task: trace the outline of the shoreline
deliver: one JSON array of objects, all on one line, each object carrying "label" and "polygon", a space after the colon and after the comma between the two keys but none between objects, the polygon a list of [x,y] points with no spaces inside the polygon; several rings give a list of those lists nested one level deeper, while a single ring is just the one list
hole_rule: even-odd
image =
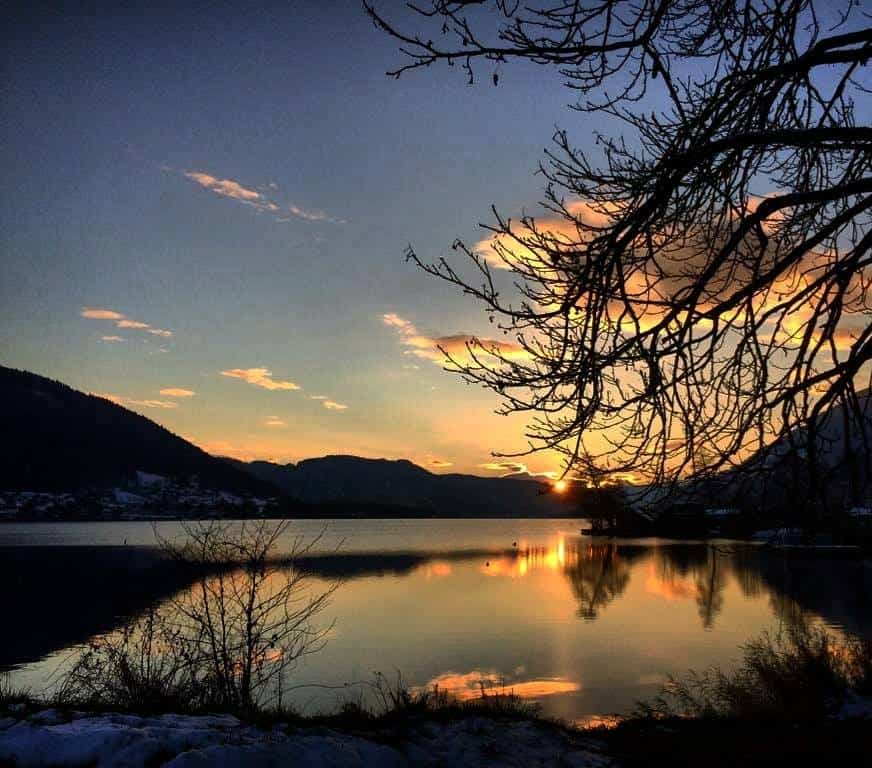
[{"label": "shoreline", "polygon": [[164,765],[174,768],[223,768],[243,764],[321,766],[336,768],[424,766],[462,768],[533,768],[598,768],[653,765],[770,766],[786,759],[823,760],[833,765],[866,758],[872,743],[872,699],[862,699],[859,706],[845,708],[832,718],[802,722],[717,718],[621,718],[614,726],[583,729],[530,714],[499,715],[485,709],[452,716],[438,712],[375,718],[341,714],[303,718],[275,716],[247,721],[230,714],[137,714],[121,711],[86,711],[20,702],[0,709],[0,765],[38,768],[61,765],[70,768],[100,768],[122,764],[134,768]]},{"label": "shoreline", "polygon": [[31,712],[0,714],[0,765],[93,768],[121,764],[134,768],[161,765],[183,768],[190,766],[278,765],[329,766],[333,768],[424,766],[520,766],[605,768],[617,764],[601,740],[558,723],[531,717],[499,717],[488,714],[452,718],[410,717],[395,723],[359,721],[342,723],[342,716],[253,723],[228,714],[164,714],[150,715],[37,708]]}]

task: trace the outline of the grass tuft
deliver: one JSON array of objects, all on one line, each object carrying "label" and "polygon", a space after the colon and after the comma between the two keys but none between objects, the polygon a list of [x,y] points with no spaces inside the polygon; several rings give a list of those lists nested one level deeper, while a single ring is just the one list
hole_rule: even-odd
[{"label": "grass tuft", "polygon": [[0,710],[7,710],[20,705],[28,705],[33,699],[31,691],[26,688],[18,688],[13,686],[10,673],[0,674]]},{"label": "grass tuft", "polygon": [[720,718],[795,721],[819,720],[835,712],[850,695],[867,695],[872,689],[872,643],[865,641],[839,641],[824,629],[802,626],[776,636],[766,634],[743,645],[743,658],[737,669],[727,673],[715,667],[700,673],[692,673],[684,680],[671,678],[656,699],[639,704],[636,715],[645,718]]}]

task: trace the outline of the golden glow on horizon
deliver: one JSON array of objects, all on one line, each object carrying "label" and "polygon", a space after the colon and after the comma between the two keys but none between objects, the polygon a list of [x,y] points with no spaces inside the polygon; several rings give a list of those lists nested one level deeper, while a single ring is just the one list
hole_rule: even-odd
[{"label": "golden glow on horizon", "polygon": [[426,572],[426,578],[429,579],[432,577],[442,578],[452,575],[453,569],[450,563],[442,561],[435,561],[428,566]]},{"label": "golden glow on horizon", "polygon": [[553,489],[557,494],[563,494],[568,488],[568,483],[565,479],[561,479],[556,481],[553,485]]}]

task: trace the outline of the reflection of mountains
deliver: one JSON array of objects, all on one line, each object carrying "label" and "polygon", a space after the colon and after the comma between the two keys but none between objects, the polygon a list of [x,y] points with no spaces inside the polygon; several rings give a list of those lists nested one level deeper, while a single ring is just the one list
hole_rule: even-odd
[{"label": "reflection of mountains", "polygon": [[[872,566],[866,562],[784,559],[752,547],[718,548],[702,545],[644,545],[575,538],[563,540],[557,546],[520,549],[343,553],[312,555],[297,561],[297,566],[316,577],[350,579],[390,575],[405,576],[425,566],[476,561],[493,572],[499,563],[508,566],[505,572],[520,577],[537,568],[547,568],[563,575],[571,586],[579,617],[592,621],[625,592],[632,578],[648,578],[645,589],[666,596],[695,600],[703,627],[712,628],[723,606],[726,587],[732,575],[745,597],[758,597],[767,593],[775,615],[787,624],[801,620],[810,612],[857,635],[872,636]],[[138,547],[0,547],[0,611],[6,630],[0,637],[0,670],[40,659],[53,652],[88,640],[93,635],[113,630],[132,617],[188,587],[198,575],[164,558],[158,550]]]},{"label": "reflection of mountains", "polygon": [[396,575],[406,575],[419,568],[435,561],[455,562],[477,560],[499,557],[511,557],[517,553],[512,550],[476,549],[462,549],[464,550],[429,552],[380,552],[340,553],[324,555],[314,555],[297,559],[296,564],[301,570],[318,577],[351,579],[375,576]]},{"label": "reflection of mountains", "polygon": [[0,613],[5,629],[0,638],[0,670],[37,660],[53,652],[85,641],[97,634],[107,632],[119,626],[129,618],[166,599],[191,582],[176,564],[161,556],[157,550],[137,547],[97,547],[11,546],[0,548]]},{"label": "reflection of mountains", "polygon": [[[0,615],[6,629],[0,636],[0,671],[38,660],[58,650],[83,643],[95,635],[111,631],[152,606],[156,606],[192,584],[199,574],[163,556],[159,550],[146,547],[80,546],[0,546]],[[502,554],[489,550],[470,549],[451,552],[427,553],[413,552],[361,553],[314,555],[296,560],[296,566],[315,576],[346,579],[390,575],[405,575],[435,560],[446,561],[475,560]]]}]

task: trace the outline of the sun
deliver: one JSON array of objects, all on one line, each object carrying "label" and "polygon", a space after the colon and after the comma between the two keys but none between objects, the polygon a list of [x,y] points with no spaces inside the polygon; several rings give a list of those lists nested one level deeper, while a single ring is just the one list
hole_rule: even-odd
[{"label": "sun", "polygon": [[568,488],[568,484],[566,480],[561,479],[556,481],[553,485],[553,490],[557,493],[561,494],[565,492]]}]

